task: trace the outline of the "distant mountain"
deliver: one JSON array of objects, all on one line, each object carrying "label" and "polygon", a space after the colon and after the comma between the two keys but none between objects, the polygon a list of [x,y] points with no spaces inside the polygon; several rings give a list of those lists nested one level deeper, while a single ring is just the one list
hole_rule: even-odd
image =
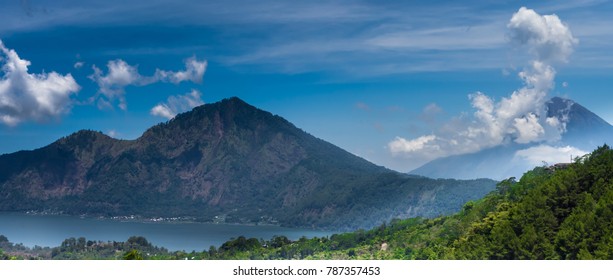
[{"label": "distant mountain", "polygon": [[[460,179],[483,178],[490,178],[499,180],[513,176],[519,177],[522,173],[535,167],[534,164],[519,160],[516,156],[518,151],[528,149],[535,145],[511,143],[487,149],[475,153],[452,156],[436,159],[408,173],[435,178],[453,178]],[[595,114],[579,104],[569,99],[554,97],[547,104],[547,111],[548,117],[556,117],[566,123],[566,131],[559,142],[554,145],[560,147],[571,146],[586,151],[592,150],[600,145],[613,142],[613,126]]]},{"label": "distant mountain", "polygon": [[435,216],[456,211],[467,201],[478,198],[494,188],[496,182],[489,180],[436,180],[394,172],[366,161],[297,128],[283,118],[258,109],[237,98],[230,98],[217,103],[200,106],[169,121],[152,127],[136,140],[117,140],[95,131],[80,131],[37,150],[19,152],[0,156],[0,211],[50,211],[77,215],[163,217],[192,217],[199,221],[243,223],[277,223],[288,226],[337,228],[370,227],[395,217]]},{"label": "distant mountain", "polygon": [[569,99],[554,97],[548,104],[548,117],[554,116],[567,121],[566,126],[566,133],[563,134],[562,143],[567,145],[571,145],[582,149],[588,151],[592,150],[605,142],[610,143],[613,141],[613,126],[600,117],[579,104]]},{"label": "distant mountain", "polygon": [[456,178],[460,179],[477,178],[491,178],[502,179],[521,174],[529,169],[522,164],[513,164],[513,160],[515,153],[526,145],[510,144],[487,149],[474,153],[450,156],[436,159],[410,172],[410,174],[417,174],[432,178]]}]

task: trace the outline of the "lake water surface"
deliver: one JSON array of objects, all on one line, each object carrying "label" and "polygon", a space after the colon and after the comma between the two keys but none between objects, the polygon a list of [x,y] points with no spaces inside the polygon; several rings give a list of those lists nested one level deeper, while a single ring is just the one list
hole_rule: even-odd
[{"label": "lake water surface", "polygon": [[172,250],[201,251],[208,248],[212,245],[218,247],[231,238],[240,236],[260,238],[267,240],[276,235],[285,235],[291,240],[296,240],[303,236],[310,237],[330,236],[334,232],[305,229],[288,228],[266,225],[239,225],[191,223],[124,221],[56,215],[33,215],[22,213],[0,213],[0,235],[5,235],[12,243],[22,243],[29,247],[36,245],[53,247],[58,246],[66,239],[72,237],[84,237],[88,240],[113,241],[125,241],[131,236],[143,236],[156,246],[161,246]]}]

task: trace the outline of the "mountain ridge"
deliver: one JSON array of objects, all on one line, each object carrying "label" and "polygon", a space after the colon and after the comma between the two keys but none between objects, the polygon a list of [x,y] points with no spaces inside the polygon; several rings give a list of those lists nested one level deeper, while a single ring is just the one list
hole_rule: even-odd
[{"label": "mountain ridge", "polygon": [[109,216],[137,215],[147,217],[191,217],[199,221],[241,223],[276,223],[288,226],[331,228],[346,228],[369,227],[396,217],[435,216],[456,210],[466,201],[477,198],[494,188],[495,182],[490,180],[459,181],[418,178],[395,172],[369,162],[303,131],[281,117],[258,109],[237,98],[229,98],[216,103],[199,106],[168,121],[151,127],[135,140],[117,140],[98,132],[83,130],[62,138],[45,147],[0,156],[0,211],[48,210],[67,214]]}]

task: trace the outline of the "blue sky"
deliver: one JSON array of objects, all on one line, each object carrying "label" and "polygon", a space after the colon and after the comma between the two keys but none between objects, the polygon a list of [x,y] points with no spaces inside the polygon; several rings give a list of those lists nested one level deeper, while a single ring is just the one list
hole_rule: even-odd
[{"label": "blue sky", "polygon": [[[489,125],[484,119],[494,116],[500,126],[500,112],[525,90],[538,103],[554,95],[571,98],[612,123],[613,47],[613,4],[609,1],[473,1],[335,1],[140,1],[21,0],[4,2],[1,10],[0,39],[3,45],[0,63],[0,154],[37,148],[80,129],[98,130],[117,138],[135,139],[148,128],[194,106],[236,96],[258,107],[284,117],[305,131],[376,163],[400,171],[408,171],[436,157],[481,150],[507,141],[555,144],[555,136],[547,131],[514,129],[519,125],[549,121],[531,119],[529,110],[506,121],[504,140],[467,135]],[[552,72],[544,87],[529,79]],[[9,68],[25,61],[31,62],[22,71]],[[487,116],[488,103],[495,109]],[[559,24],[548,15],[554,15]]]}]

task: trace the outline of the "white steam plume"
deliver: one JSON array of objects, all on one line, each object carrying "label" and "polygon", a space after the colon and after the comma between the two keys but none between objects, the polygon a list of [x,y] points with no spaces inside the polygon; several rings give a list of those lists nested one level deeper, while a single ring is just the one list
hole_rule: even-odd
[{"label": "white steam plume", "polygon": [[526,48],[533,58],[518,75],[522,79],[524,86],[498,101],[479,92],[468,96],[475,111],[472,118],[467,119],[457,118],[453,124],[445,125],[437,135],[422,136],[412,140],[397,137],[387,145],[392,155],[416,159],[429,160],[443,156],[468,153],[512,142],[523,144],[530,143],[555,142],[561,138],[561,134],[565,132],[565,121],[547,117],[546,108],[547,95],[553,89],[556,72],[553,63],[567,62],[578,40],[574,38],[569,28],[555,15],[540,15],[533,10],[522,7],[512,17],[507,25],[510,42],[514,45]]}]

